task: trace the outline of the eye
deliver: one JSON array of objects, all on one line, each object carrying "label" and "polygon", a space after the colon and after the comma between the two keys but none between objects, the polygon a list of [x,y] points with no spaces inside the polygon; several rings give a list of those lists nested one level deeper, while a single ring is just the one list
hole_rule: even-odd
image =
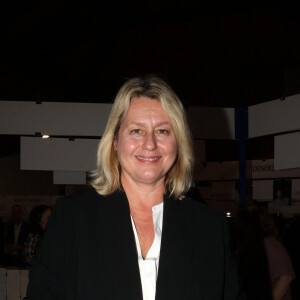
[{"label": "eye", "polygon": [[144,132],[140,129],[134,129],[129,132],[134,135],[141,134]]},{"label": "eye", "polygon": [[170,131],[166,129],[158,129],[157,132],[158,134],[167,135],[171,132]]}]

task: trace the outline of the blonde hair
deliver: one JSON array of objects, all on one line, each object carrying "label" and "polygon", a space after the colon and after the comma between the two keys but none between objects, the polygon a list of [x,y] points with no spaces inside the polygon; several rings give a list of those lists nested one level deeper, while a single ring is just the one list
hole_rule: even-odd
[{"label": "blonde hair", "polygon": [[170,194],[178,198],[182,198],[192,184],[192,168],[194,159],[191,134],[188,126],[184,109],[179,99],[173,90],[160,78],[153,76],[147,76],[145,77],[139,77],[128,80],[120,89],[115,99],[108,121],[105,131],[99,144],[97,155],[97,170],[93,172],[93,178],[92,185],[100,195],[105,195],[110,194],[121,188],[120,183],[120,166],[116,152],[113,145],[114,141],[118,134],[122,122],[126,115],[129,108],[131,99],[134,98],[145,97],[159,101],[162,107],[168,116],[172,125],[175,135],[177,143],[177,157],[173,165],[168,172],[165,179],[165,185]]}]

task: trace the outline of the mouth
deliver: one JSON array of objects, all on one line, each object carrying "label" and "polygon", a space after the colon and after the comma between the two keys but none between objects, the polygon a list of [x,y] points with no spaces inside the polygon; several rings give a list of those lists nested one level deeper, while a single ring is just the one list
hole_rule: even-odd
[{"label": "mouth", "polygon": [[151,162],[159,160],[161,157],[161,156],[154,157],[150,157],[136,156],[136,158],[143,161],[147,161]]}]

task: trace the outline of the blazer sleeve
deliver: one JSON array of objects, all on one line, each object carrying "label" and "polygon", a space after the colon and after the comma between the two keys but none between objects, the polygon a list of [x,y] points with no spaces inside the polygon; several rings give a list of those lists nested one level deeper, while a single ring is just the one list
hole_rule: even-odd
[{"label": "blazer sleeve", "polygon": [[27,297],[31,300],[54,300],[65,299],[65,259],[66,237],[65,232],[64,209],[62,203],[65,200],[58,200],[49,220],[46,231],[37,253],[37,257],[32,260],[31,269],[29,273],[29,282],[27,290]]},{"label": "blazer sleeve", "polygon": [[225,216],[223,219],[223,233],[224,255],[224,260],[225,274],[224,279],[225,277],[224,284],[224,300],[246,300],[242,297],[241,293],[238,278],[238,276],[236,260],[232,251],[230,237],[228,229],[228,225]]}]

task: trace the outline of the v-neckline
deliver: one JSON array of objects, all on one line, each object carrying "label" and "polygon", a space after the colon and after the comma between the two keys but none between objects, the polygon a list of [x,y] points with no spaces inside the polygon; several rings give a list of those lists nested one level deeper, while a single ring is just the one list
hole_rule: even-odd
[{"label": "v-neckline", "polygon": [[140,240],[138,234],[132,215],[130,215],[131,219],[132,226],[135,238],[138,257],[140,259],[146,260],[149,259],[157,259],[159,256],[160,249],[161,243],[162,227],[163,217],[163,202],[160,203],[152,207],[152,219],[154,230],[154,238],[152,243],[144,259],[141,248]]}]

